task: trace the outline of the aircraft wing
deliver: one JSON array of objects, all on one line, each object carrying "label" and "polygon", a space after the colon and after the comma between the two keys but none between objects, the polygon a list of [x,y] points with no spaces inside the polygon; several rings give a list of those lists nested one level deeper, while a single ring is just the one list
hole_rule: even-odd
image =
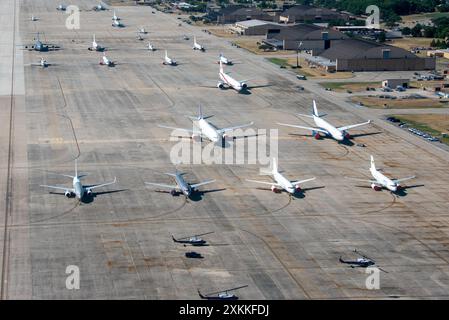
[{"label": "aircraft wing", "polygon": [[158,127],[163,128],[175,130],[179,130],[184,131],[191,133],[200,133],[198,132],[200,131],[196,132],[193,130],[183,128],[169,127],[171,126],[158,125]]},{"label": "aircraft wing", "polygon": [[380,185],[378,181],[374,180],[363,179],[348,177],[345,178],[352,180],[365,182],[372,183],[379,185]]},{"label": "aircraft wing", "polygon": [[85,188],[92,189],[103,187],[109,185],[116,183],[116,178],[115,176],[114,181],[101,184],[95,185],[84,186]]},{"label": "aircraft wing", "polygon": [[254,124],[254,122],[250,122],[250,123],[242,125],[235,126],[233,127],[223,128],[217,131],[221,132],[219,133],[225,133],[223,132],[231,131],[237,129],[246,127],[250,126]]},{"label": "aircraft wing", "polygon": [[275,186],[282,187],[278,184],[273,182],[267,182],[254,180],[246,179],[246,181],[251,182],[262,184],[273,186],[273,185]]},{"label": "aircraft wing", "polygon": [[179,189],[177,185],[171,185],[156,183],[149,182],[145,182],[146,185],[151,185],[160,187],[170,189]]},{"label": "aircraft wing", "polygon": [[290,182],[295,186],[299,184],[304,183],[310,181],[312,181],[316,179],[316,177],[312,177],[314,178],[305,179],[305,180],[294,181]]},{"label": "aircraft wing", "polygon": [[351,125],[341,127],[337,128],[338,130],[343,131],[351,129],[357,127],[365,125],[371,123],[371,120],[368,120],[367,122]]},{"label": "aircraft wing", "polygon": [[208,180],[206,181],[205,181],[195,184],[189,185],[193,188],[196,188],[200,186],[215,182],[215,180]]},{"label": "aircraft wing", "polygon": [[68,190],[72,192],[74,192],[76,191],[72,188],[70,188],[59,186],[43,185],[39,185],[42,187],[50,188],[54,189],[67,191]]},{"label": "aircraft wing", "polygon": [[411,176],[409,177],[397,179],[395,179],[392,181],[396,183],[400,182],[413,179],[417,177],[415,176]]},{"label": "aircraft wing", "polygon": [[318,128],[308,127],[296,125],[287,124],[281,123],[276,123],[279,125],[291,127],[295,128],[299,128],[308,130],[321,132],[326,134],[329,133],[325,130]]}]

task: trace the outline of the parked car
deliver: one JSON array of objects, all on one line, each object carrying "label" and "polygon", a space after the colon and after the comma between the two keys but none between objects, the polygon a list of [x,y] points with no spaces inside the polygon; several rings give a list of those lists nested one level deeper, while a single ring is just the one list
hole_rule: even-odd
[{"label": "parked car", "polygon": [[300,80],[307,80],[306,76],[298,74],[297,76],[296,74],[296,78]]}]

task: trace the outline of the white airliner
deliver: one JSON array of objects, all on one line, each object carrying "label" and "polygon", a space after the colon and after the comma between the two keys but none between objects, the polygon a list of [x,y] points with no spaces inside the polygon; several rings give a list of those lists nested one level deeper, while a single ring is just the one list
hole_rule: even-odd
[{"label": "white airliner", "polygon": [[219,59],[217,62],[218,63],[222,62],[220,63],[227,65],[232,65],[233,63],[232,61],[227,58],[221,53],[220,52]]},{"label": "white airliner", "polygon": [[165,50],[165,55],[163,63],[165,65],[177,65],[177,62],[173,59],[169,58],[168,55],[167,50]]},{"label": "white airliner", "polygon": [[103,53],[102,60],[100,60],[100,65],[105,65],[111,67],[115,66],[115,62],[114,62],[110,60],[106,57],[105,53]]},{"label": "white airliner", "polygon": [[147,34],[147,32],[144,27],[141,27],[138,31],[138,33],[145,34]]},{"label": "white airliner", "polygon": [[398,179],[391,179],[382,174],[379,170],[376,169],[373,156],[371,154],[371,161],[370,172],[374,179],[375,180],[367,180],[363,179],[351,178],[349,179],[360,181],[367,182],[371,183],[371,188],[376,191],[381,191],[383,187],[393,192],[397,192],[406,188],[398,183],[405,181],[416,178],[414,176]]},{"label": "white airliner", "polygon": [[205,50],[205,49],[202,45],[198,44],[196,40],[196,36],[194,36],[194,41],[193,50],[199,50],[204,52]]},{"label": "white airliner", "polygon": [[177,192],[182,192],[186,197],[190,197],[193,193],[197,191],[198,187],[215,182],[215,180],[209,180],[194,184],[190,184],[186,182],[183,176],[185,173],[180,172],[176,171],[175,173],[165,173],[170,176],[171,176],[175,179],[176,185],[170,185],[158,183],[150,182],[145,182],[145,184],[170,189],[170,195],[175,196],[179,193]]},{"label": "white airliner", "polygon": [[86,174],[78,175],[77,165],[77,161],[75,159],[75,176],[73,176],[62,174],[57,174],[65,177],[72,178],[72,188],[60,186],[42,185],[39,186],[43,187],[60,190],[64,190],[64,195],[69,198],[74,196],[80,200],[86,195],[92,195],[92,190],[98,188],[102,187],[116,183],[116,178],[114,178],[114,181],[100,184],[92,185],[88,185],[82,186],[80,179],[86,176]]},{"label": "white airliner", "polygon": [[149,42],[148,45],[148,50],[151,51],[155,51],[156,50],[153,45]]},{"label": "white airliner", "polygon": [[220,67],[219,76],[221,80],[221,81],[218,82],[217,87],[221,89],[225,89],[225,86],[230,87],[238,91],[239,92],[241,92],[247,89],[248,87],[246,83],[249,80],[244,80],[240,81],[236,80],[229,75],[229,74],[224,72],[222,60],[219,61]]},{"label": "white airliner", "polygon": [[114,9],[112,20],[117,20],[115,21],[121,20],[116,14],[116,12]]},{"label": "white airliner", "polygon": [[31,66],[38,66],[44,68],[45,68],[51,65],[45,60],[45,59],[41,57],[39,63],[32,63]]},{"label": "white airliner", "polygon": [[319,115],[317,109],[315,100],[313,100],[313,116],[308,115],[298,114],[298,116],[312,118],[314,121],[317,127],[308,127],[290,124],[278,123],[279,125],[310,130],[312,131],[312,135],[317,139],[321,138],[320,133],[321,133],[334,139],[338,141],[343,141],[345,138],[349,140],[350,136],[348,132],[347,134],[347,130],[368,124],[372,122],[371,120],[362,123],[340,127],[335,127],[320,117],[325,115]]},{"label": "white airliner", "polygon": [[218,128],[206,120],[213,116],[203,116],[201,106],[199,106],[199,113],[197,117],[188,117],[195,122],[196,128],[194,128],[198,130],[193,130],[189,129],[172,127],[162,125],[158,125],[159,127],[164,128],[175,130],[179,130],[187,132],[192,134],[192,138],[195,138],[197,136],[201,138],[204,137],[213,142],[217,142],[221,140],[223,145],[223,143],[226,137],[226,133],[233,130],[246,127],[253,125],[253,121],[247,124],[241,125],[225,128]]},{"label": "white airliner", "polygon": [[121,21],[117,20],[113,20],[112,25],[113,27],[117,27],[121,28],[124,27],[123,23]]},{"label": "white airliner", "polygon": [[279,173],[276,160],[277,159],[273,158],[272,165],[272,170],[264,173],[271,175],[275,181],[275,183],[253,180],[246,179],[246,181],[262,184],[269,185],[271,186],[271,190],[276,193],[280,193],[283,190],[291,194],[297,193],[301,192],[301,187],[300,189],[299,184],[314,180],[317,178],[315,177],[303,180],[295,181],[291,181],[287,179]]},{"label": "white airliner", "polygon": [[99,45],[96,41],[96,38],[94,33],[93,36],[92,46],[88,48],[88,50],[93,51],[97,51],[101,52],[105,50],[105,48]]}]

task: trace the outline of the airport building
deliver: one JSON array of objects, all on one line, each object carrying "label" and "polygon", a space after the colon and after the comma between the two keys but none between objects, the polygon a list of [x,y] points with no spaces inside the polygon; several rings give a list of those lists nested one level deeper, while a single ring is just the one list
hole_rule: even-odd
[{"label": "airport building", "polygon": [[422,58],[404,49],[396,47],[365,40],[357,39],[345,39],[347,40],[333,42],[329,48],[318,55],[330,62],[335,62],[335,71],[398,71],[421,70],[434,70],[436,66],[436,62],[435,58]]},{"label": "airport building", "polygon": [[338,12],[338,11],[325,8],[319,8],[311,6],[303,5],[299,5],[290,8],[286,10],[281,14],[279,18],[279,22],[286,23],[310,22],[314,22],[336,20],[349,20],[349,15]]},{"label": "airport building", "polygon": [[269,14],[258,8],[254,7],[230,6],[229,7],[223,8],[216,13],[217,21],[218,24],[228,24],[235,23],[239,21],[250,20],[254,20],[275,21],[275,16]]},{"label": "airport building", "polygon": [[231,27],[231,31],[241,35],[266,35],[269,31],[269,33],[278,32],[282,26],[276,23],[259,20],[246,20],[237,22]]},{"label": "airport building", "polygon": [[325,28],[311,24],[300,24],[292,26],[285,26],[277,30],[270,30],[267,33],[266,38],[263,42],[271,46],[286,50],[297,50],[300,44],[301,44],[300,50],[314,51],[315,55],[329,48],[332,42],[336,40],[341,40],[348,39],[348,36],[343,33],[333,29]]}]

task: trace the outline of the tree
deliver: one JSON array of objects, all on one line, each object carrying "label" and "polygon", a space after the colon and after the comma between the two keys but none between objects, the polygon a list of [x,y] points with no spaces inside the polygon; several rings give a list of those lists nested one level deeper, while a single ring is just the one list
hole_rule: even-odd
[{"label": "tree", "polygon": [[411,33],[411,29],[409,27],[405,27],[401,29],[402,35],[410,35]]},{"label": "tree", "polygon": [[422,35],[422,28],[421,24],[417,23],[419,24],[417,24],[411,29],[411,33],[413,37],[421,37]]}]

